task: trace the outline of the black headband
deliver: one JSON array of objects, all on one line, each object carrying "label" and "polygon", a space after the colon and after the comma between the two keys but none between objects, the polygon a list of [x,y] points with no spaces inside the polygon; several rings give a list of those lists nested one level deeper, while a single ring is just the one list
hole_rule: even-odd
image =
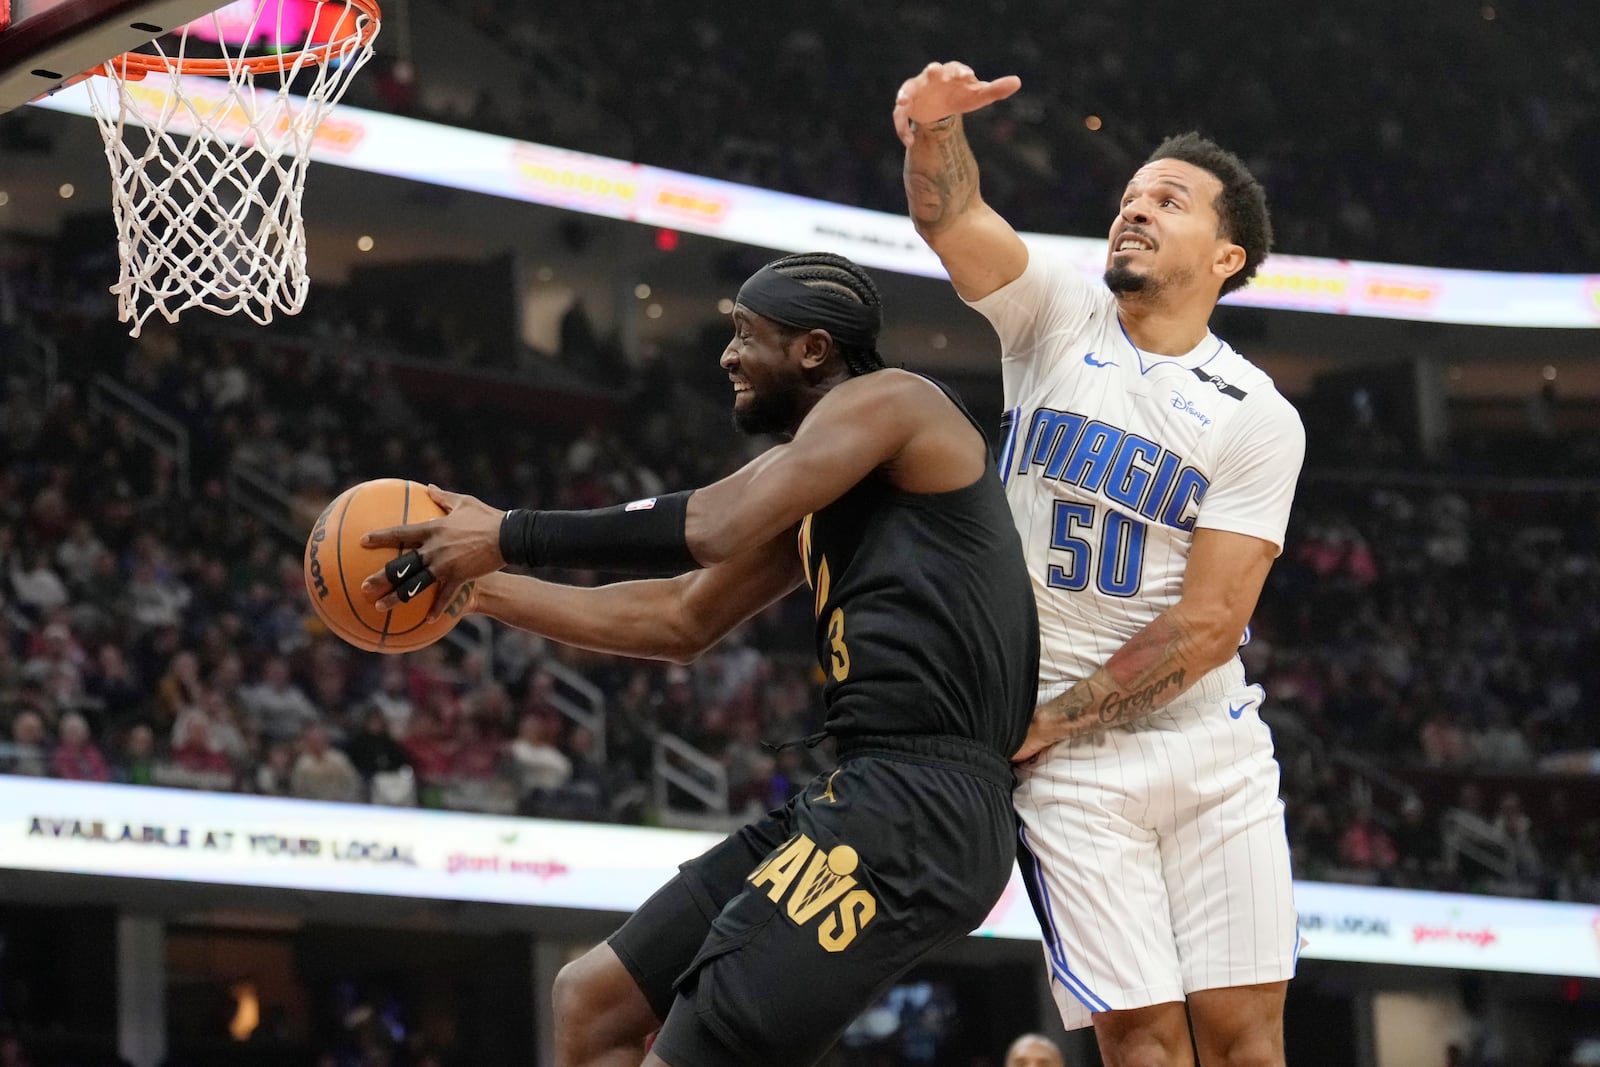
[{"label": "black headband", "polygon": [[745,282],[738,293],[737,302],[752,312],[789,327],[805,330],[824,328],[839,344],[869,350],[874,350],[881,324],[881,310],[852,300],[841,299],[782,274],[768,266],[758,271]]}]

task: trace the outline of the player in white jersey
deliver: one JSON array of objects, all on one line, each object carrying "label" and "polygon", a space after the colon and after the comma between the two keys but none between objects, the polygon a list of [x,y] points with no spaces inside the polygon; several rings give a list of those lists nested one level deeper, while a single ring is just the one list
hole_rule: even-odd
[{"label": "player in white jersey", "polygon": [[1247,682],[1237,653],[1267,574],[1280,550],[1305,445],[1300,419],[1266,376],[1208,330],[1217,299],[1249,280],[1271,245],[1265,195],[1240,160],[1193,133],[1170,139],[1132,176],[1110,230],[1103,287],[1030,248],[979,195],[976,165],[960,117],[1017,91],[1016,77],[983,82],[960,63],[933,64],[902,86],[893,117],[906,148],[906,186],[913,219],[964,299],[988,317],[1000,336],[1007,421],[1001,460],[1010,503],[1029,559],[1041,624],[1041,703],[1018,761],[1021,859],[1043,930],[1053,991],[1068,1028],[1094,1024],[1104,1060],[1114,1067],[1179,1067],[1193,1062],[1189,1033],[1206,1067],[1283,1064],[1282,1004],[1300,947],[1271,733],[1257,715],[1264,693]]}]

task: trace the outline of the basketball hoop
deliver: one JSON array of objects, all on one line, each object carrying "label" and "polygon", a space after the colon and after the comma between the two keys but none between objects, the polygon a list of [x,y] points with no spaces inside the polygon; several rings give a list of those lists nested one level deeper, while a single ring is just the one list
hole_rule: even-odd
[{"label": "basketball hoop", "polygon": [[[222,58],[188,56],[194,23],[179,31],[176,52],[130,52],[106,62],[87,79],[91,106],[102,133],[113,180],[113,209],[118,231],[120,278],[114,287],[121,322],[132,322],[132,337],[154,311],[173,323],[184,309],[198,306],[226,316],[242,312],[260,325],[270,323],[275,310],[292,315],[303,308],[308,286],[301,200],[314,136],[359,69],[371,57],[382,14],[375,0],[317,0],[302,36],[285,42],[284,6],[274,0],[247,0],[255,5],[241,44],[231,45],[211,14]],[[261,37],[296,50],[250,55],[251,43]]]}]

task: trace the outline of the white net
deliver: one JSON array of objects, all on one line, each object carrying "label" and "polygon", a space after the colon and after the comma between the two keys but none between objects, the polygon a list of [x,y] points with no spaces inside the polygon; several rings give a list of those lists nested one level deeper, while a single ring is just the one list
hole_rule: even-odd
[{"label": "white net", "polygon": [[[131,323],[134,337],[153,312],[174,323],[183,310],[198,306],[223,315],[244,314],[259,324],[270,323],[275,312],[299,313],[307,296],[306,239],[301,202],[313,142],[319,127],[372,53],[379,15],[371,0],[306,0],[309,26],[286,26],[289,4],[275,0],[238,0],[247,7],[245,30],[225,25],[226,10],[209,17],[216,44],[190,43],[204,32],[186,26],[169,56],[158,41],[147,64],[156,68],[142,79],[117,58],[87,80],[91,105],[102,132],[113,179],[113,211],[118,230],[120,276],[114,287],[121,321]],[[221,59],[199,59],[189,54],[204,48]],[[285,31],[307,36],[286,42]]]}]

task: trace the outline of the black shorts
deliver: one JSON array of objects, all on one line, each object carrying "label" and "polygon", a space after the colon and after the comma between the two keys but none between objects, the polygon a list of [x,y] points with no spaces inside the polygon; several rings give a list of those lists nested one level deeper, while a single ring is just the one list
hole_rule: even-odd
[{"label": "black shorts", "polygon": [[841,740],[839,769],[816,778],[800,795],[680,868],[680,874],[647,901],[608,941],[664,1023],[653,1050],[672,1067],[807,1066],[819,1060],[849,1023],[922,956],[967,934],[985,919],[1007,884],[1016,851],[1010,767],[1004,758],[968,740],[946,737],[897,737]]}]

